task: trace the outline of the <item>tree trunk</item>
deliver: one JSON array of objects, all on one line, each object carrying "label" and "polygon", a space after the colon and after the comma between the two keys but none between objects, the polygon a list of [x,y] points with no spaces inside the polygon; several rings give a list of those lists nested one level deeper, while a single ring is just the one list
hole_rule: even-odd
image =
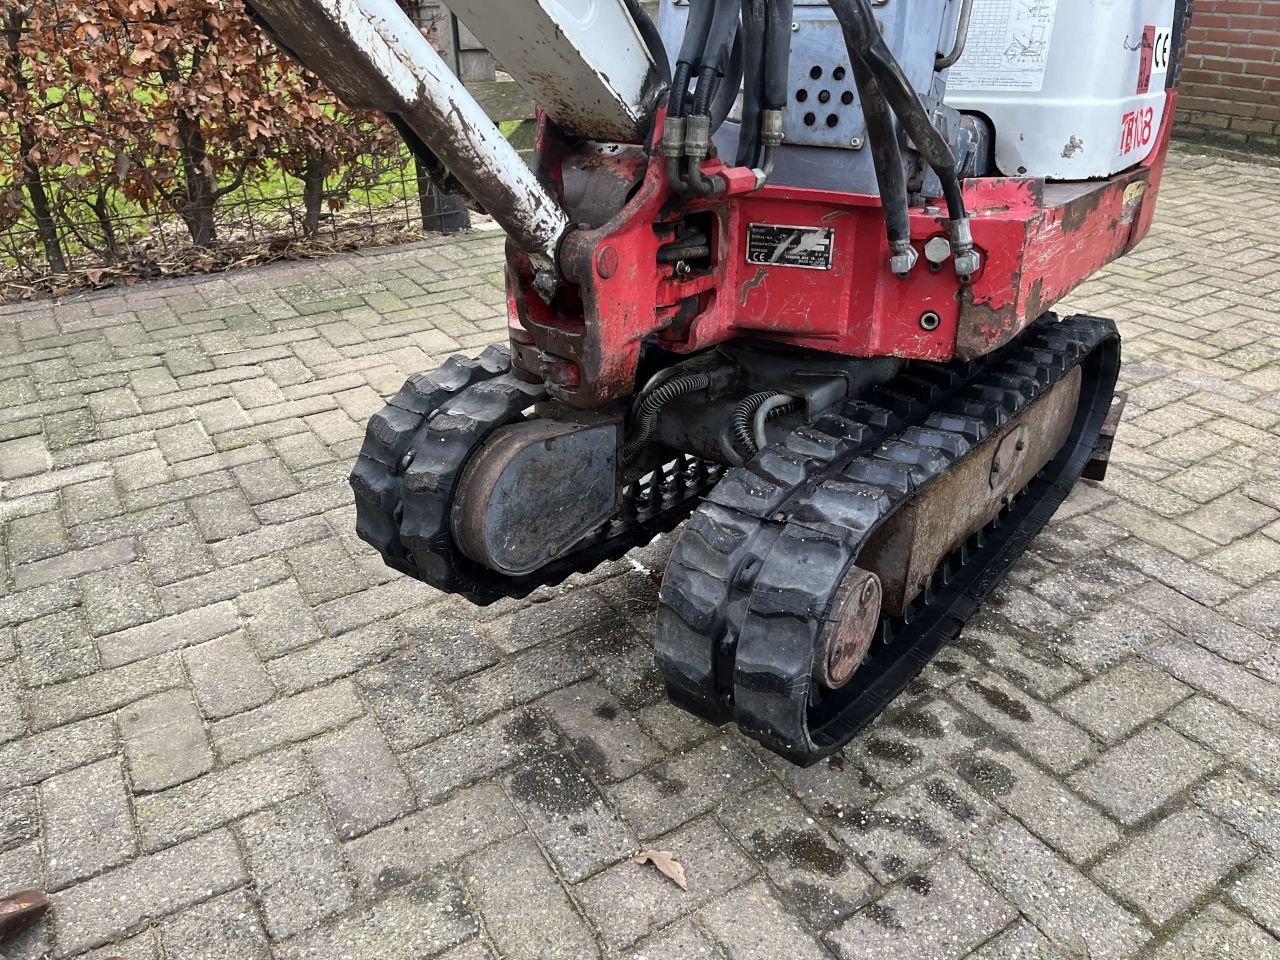
[{"label": "tree trunk", "polygon": [[119,259],[119,247],[111,217],[111,213],[107,200],[107,194],[105,189],[99,188],[91,205],[102,233],[107,261],[113,263]]},{"label": "tree trunk", "polygon": [[327,167],[320,151],[309,150],[302,177],[304,208],[304,219],[303,224],[304,236],[308,239],[313,239],[318,234],[323,207],[325,181],[327,174]]},{"label": "tree trunk", "polygon": [[198,121],[179,116],[177,123],[181,143],[180,151],[184,176],[185,198],[178,212],[187,227],[193,243],[197,248],[207,248],[213,246],[217,240],[214,216],[217,187],[205,169],[206,152],[203,132]]},{"label": "tree trunk", "polygon": [[[67,267],[57,228],[40,171],[29,157],[38,144],[27,126],[21,124],[19,132],[23,182],[30,199],[38,236],[44,248],[49,269],[55,273],[67,273]],[[21,35],[24,24],[24,10],[15,6],[8,9],[5,25],[10,70],[15,83],[22,90],[26,90],[29,82],[22,68],[22,61],[19,49]]]}]

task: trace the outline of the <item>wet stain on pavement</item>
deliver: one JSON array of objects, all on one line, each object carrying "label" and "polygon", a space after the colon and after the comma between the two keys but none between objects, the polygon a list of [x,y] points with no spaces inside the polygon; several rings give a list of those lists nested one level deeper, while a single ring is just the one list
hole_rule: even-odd
[{"label": "wet stain on pavement", "polygon": [[921,896],[927,896],[932,892],[933,886],[932,881],[927,876],[921,875],[914,875],[903,881],[906,887]]},{"label": "wet stain on pavement", "polygon": [[835,877],[844,871],[847,863],[847,855],[830,845],[816,832],[785,828],[771,837],[762,830],[755,830],[751,836],[753,845],[766,859],[773,860],[783,856],[792,868],[811,870],[829,877]]},{"label": "wet stain on pavement", "polygon": [[972,804],[941,780],[933,780],[925,784],[925,792],[928,799],[948,812],[957,820],[964,822],[969,822],[977,819],[979,814]]},{"label": "wet stain on pavement", "polygon": [[563,758],[555,757],[531,766],[519,772],[512,778],[511,789],[514,796],[537,806],[550,813],[573,815],[595,807],[597,796],[588,781]]},{"label": "wet stain on pavement", "polygon": [[1033,718],[1029,709],[1026,705],[995,688],[987,686],[975,680],[970,680],[966,682],[969,687],[977,692],[991,706],[1015,720],[1025,723],[1030,723]]},{"label": "wet stain on pavement", "polygon": [[1013,772],[1002,764],[987,758],[970,758],[958,761],[956,765],[961,775],[981,792],[988,795],[1007,796],[1012,792],[1017,782]]}]

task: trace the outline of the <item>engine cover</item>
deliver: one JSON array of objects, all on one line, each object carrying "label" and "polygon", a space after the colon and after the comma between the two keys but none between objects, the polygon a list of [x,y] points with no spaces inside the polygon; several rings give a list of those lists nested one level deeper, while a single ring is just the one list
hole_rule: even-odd
[{"label": "engine cover", "polygon": [[619,424],[615,422],[584,424],[552,420],[536,419],[501,428],[467,463],[458,484],[451,524],[456,544],[471,559],[501,573],[516,577],[533,571],[557,557],[616,514],[620,503],[619,454]]}]

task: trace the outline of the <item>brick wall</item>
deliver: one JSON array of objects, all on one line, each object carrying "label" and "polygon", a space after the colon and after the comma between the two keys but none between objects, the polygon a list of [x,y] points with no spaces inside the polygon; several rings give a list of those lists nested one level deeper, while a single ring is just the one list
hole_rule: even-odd
[{"label": "brick wall", "polygon": [[1178,135],[1182,138],[1233,148],[1280,154],[1280,0],[1197,0],[1188,40],[1188,48],[1182,80]]}]

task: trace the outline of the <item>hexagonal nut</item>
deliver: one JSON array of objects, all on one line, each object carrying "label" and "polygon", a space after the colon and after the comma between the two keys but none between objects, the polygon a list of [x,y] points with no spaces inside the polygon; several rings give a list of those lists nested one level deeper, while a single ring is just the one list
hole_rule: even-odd
[{"label": "hexagonal nut", "polygon": [[905,277],[911,273],[919,259],[919,255],[914,247],[909,247],[905,250],[892,255],[890,262],[892,272],[899,277]]},{"label": "hexagonal nut", "polygon": [[955,255],[955,268],[957,275],[963,278],[970,277],[978,272],[982,264],[981,254],[976,250]]}]

